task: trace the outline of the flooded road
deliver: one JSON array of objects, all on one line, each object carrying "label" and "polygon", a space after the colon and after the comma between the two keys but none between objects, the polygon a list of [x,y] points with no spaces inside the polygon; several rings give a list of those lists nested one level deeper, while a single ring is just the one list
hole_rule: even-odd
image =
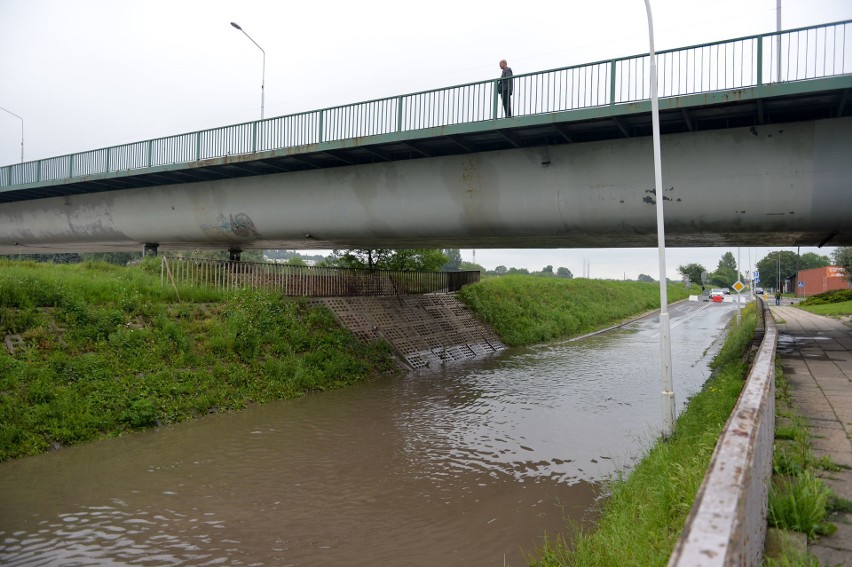
[{"label": "flooded road", "polygon": [[[525,554],[535,550],[546,532],[552,536],[564,528],[566,518],[593,520],[595,500],[607,475],[632,463],[657,435],[661,418],[659,326],[655,316],[613,331],[580,340],[507,351],[483,361],[394,378],[255,408],[0,464],[0,562],[4,565],[170,565],[415,566],[526,565]],[[679,411],[710,375],[706,365],[717,351],[725,324],[737,312],[730,304],[682,303],[671,307],[674,382]]]}]

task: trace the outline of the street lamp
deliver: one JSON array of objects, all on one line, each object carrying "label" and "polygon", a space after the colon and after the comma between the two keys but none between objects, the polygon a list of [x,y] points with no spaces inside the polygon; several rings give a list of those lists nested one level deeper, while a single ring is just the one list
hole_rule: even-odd
[{"label": "street lamp", "polygon": [[4,108],[0,107],[0,109],[18,118],[21,122],[21,163],[25,162],[24,161],[24,125],[23,118],[16,114]]},{"label": "street lamp", "polygon": [[236,22],[231,22],[231,26],[232,26],[246,35],[261,51],[263,55],[263,70],[261,92],[262,90],[261,99],[261,120],[263,120],[264,116],[265,73],[265,52],[261,46],[255,42]]},{"label": "street lamp", "polygon": [[645,0],[649,32],[650,72],[654,163],[655,179],[659,266],[660,306],[661,363],[663,376],[662,405],[662,436],[667,439],[673,434],[676,409],[672,378],[672,360],[671,353],[670,320],[667,308],[667,287],[665,253],[665,241],[663,207],[664,191],[662,183],[659,114],[656,57],[654,47],[654,38],[651,6],[649,0]]},{"label": "street lamp", "polygon": [[780,263],[781,257],[781,250],[777,250],[777,283],[776,292],[781,292],[781,261]]}]

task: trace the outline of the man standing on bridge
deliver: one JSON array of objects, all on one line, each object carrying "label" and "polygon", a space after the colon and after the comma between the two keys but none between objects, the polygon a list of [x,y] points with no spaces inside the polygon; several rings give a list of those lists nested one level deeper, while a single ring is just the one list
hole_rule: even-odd
[{"label": "man standing on bridge", "polygon": [[513,91],[513,82],[512,78],[513,74],[512,69],[507,66],[507,61],[505,59],[500,60],[499,65],[502,70],[501,79],[498,83],[497,91],[501,96],[505,117],[512,117],[511,106],[511,98]]}]

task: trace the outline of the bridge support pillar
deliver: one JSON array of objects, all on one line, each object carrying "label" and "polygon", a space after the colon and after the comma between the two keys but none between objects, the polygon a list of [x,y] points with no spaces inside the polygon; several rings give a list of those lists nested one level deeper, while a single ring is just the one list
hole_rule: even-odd
[{"label": "bridge support pillar", "polygon": [[229,249],[229,261],[235,262],[239,262],[241,259],[241,254],[242,250],[240,249]]},{"label": "bridge support pillar", "polygon": [[145,243],[143,249],[143,256],[157,256],[158,252],[158,243]]}]

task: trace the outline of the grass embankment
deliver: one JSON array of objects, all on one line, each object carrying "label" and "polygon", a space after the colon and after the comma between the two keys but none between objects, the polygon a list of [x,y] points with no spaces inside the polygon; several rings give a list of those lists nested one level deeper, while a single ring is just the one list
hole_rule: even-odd
[{"label": "grass embankment", "polygon": [[[510,346],[527,345],[585,334],[622,322],[631,317],[660,307],[659,283],[630,282],[575,279],[545,278],[518,275],[490,278],[463,288],[459,294],[460,298]],[[670,284],[667,289],[668,301],[672,302],[689,297],[682,285]]]},{"label": "grass embankment", "polygon": [[684,523],[704,475],[717,440],[741,390],[747,368],[743,356],[752,341],[757,318],[755,306],[751,304],[742,311],[742,326],[733,325],[723,347],[711,364],[714,373],[701,392],[691,398],[685,411],[678,417],[674,435],[667,441],[658,441],[632,472],[614,479],[609,487],[610,497],[602,504],[602,514],[594,530],[585,533],[577,526],[568,526],[570,537],[547,541],[536,558],[531,558],[532,564],[539,566],[574,565],[603,566],[639,565],[644,566],[665,565],[682,531]]},{"label": "grass embankment", "polygon": [[391,368],[391,358],[385,345],[361,345],[351,333],[337,326],[328,310],[263,292],[222,292],[180,287],[180,303],[171,287],[161,288],[158,262],[128,269],[101,263],[58,265],[0,260],[0,337],[16,337],[13,354],[0,342],[0,461],[164,423],[177,422],[211,412],[243,408],[250,404],[300,396],[307,392],[335,388],[365,380]]},{"label": "grass embankment", "polygon": [[852,317],[852,290],[835,290],[810,297],[798,303],[797,306],[812,313],[820,315],[847,319]]}]

